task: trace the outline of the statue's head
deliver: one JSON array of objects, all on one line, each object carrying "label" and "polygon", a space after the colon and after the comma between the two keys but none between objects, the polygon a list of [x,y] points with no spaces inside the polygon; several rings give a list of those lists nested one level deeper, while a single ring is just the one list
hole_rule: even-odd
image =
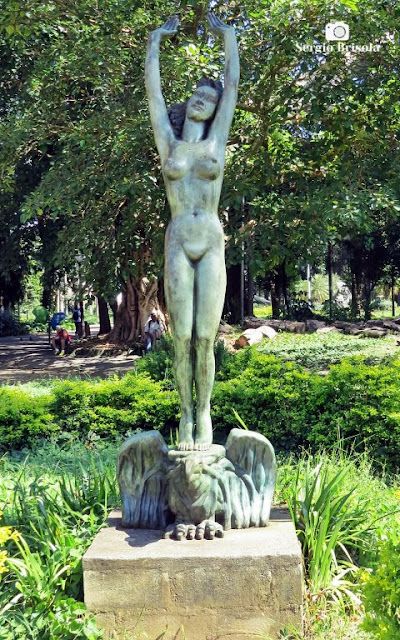
[{"label": "statue's head", "polygon": [[168,115],[173,129],[176,136],[181,137],[184,122],[186,117],[198,121],[204,121],[209,126],[213,119],[221,96],[223,91],[222,82],[203,77],[198,83],[195,90],[190,98],[183,103],[173,105],[168,111]]}]

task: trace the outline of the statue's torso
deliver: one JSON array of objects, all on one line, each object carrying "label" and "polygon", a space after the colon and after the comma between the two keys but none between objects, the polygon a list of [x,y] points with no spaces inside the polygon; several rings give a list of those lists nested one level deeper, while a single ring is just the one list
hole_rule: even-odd
[{"label": "statue's torso", "polygon": [[170,146],[168,156],[162,163],[162,167],[168,200],[171,210],[172,218],[188,214],[193,215],[204,213],[217,215],[223,177],[224,159],[224,149],[219,150],[215,141],[206,140],[194,143],[179,140],[175,140]]}]

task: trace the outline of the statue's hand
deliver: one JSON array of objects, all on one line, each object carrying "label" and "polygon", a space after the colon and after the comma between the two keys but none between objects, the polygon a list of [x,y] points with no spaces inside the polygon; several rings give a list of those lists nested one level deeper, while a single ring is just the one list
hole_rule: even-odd
[{"label": "statue's hand", "polygon": [[215,15],[211,12],[208,12],[207,17],[209,26],[212,33],[219,37],[223,37],[230,32],[234,31],[232,27],[224,23]]},{"label": "statue's hand", "polygon": [[162,26],[152,32],[152,34],[158,36],[161,40],[165,40],[171,37],[176,34],[179,26],[179,17],[175,15],[168,18]]}]

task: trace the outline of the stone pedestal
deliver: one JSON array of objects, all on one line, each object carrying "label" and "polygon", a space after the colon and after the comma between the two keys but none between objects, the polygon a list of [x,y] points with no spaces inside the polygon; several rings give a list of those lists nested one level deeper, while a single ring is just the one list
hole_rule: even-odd
[{"label": "stone pedestal", "polygon": [[208,640],[244,640],[263,633],[263,637],[277,638],[280,630],[287,626],[302,630],[302,575],[301,552],[288,511],[274,509],[268,527],[228,531],[223,539],[182,541],[164,540],[158,531],[122,528],[120,512],[113,512],[108,520],[109,527],[101,530],[83,559],[85,601],[89,609],[94,612],[100,625],[106,628],[109,638],[123,637],[124,632],[130,632],[136,638],[154,640],[164,632],[163,639]]}]

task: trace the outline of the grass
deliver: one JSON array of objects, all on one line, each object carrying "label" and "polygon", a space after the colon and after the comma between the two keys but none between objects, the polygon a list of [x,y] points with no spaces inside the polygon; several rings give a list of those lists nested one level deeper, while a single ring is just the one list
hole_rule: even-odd
[{"label": "grass", "polygon": [[272,306],[268,305],[254,304],[253,308],[253,312],[256,317],[263,318],[272,318]]},{"label": "grass", "polygon": [[312,370],[322,370],[340,362],[345,358],[350,358],[356,356],[364,356],[367,364],[377,364],[399,354],[399,348],[395,339],[391,336],[377,339],[360,336],[354,336],[337,333],[317,334],[297,334],[279,333],[274,340],[266,340],[258,349],[263,353],[273,355],[287,361],[292,361]]},{"label": "grass", "polygon": [[[83,604],[81,558],[102,525],[108,511],[119,504],[115,472],[115,462],[120,440],[90,440],[82,442],[66,432],[53,441],[43,443],[35,449],[9,453],[0,458],[0,554],[0,640],[96,640],[102,636],[92,617],[88,615]],[[400,489],[398,478],[375,474],[368,453],[347,455],[338,446],[335,451],[312,456],[305,452],[300,458],[280,457],[275,501],[288,504],[303,549],[306,582],[305,601],[305,640],[373,640],[373,636],[362,630],[363,610],[360,574],[362,569],[374,566],[380,546],[390,532],[399,528],[400,518],[398,513]],[[260,346],[261,350],[318,371],[347,357],[364,355],[370,363],[383,362],[396,353],[395,341],[390,338],[378,340],[337,334],[307,335],[279,334],[276,339]],[[39,396],[50,391],[55,381],[38,381],[21,385],[30,395]],[[299,636],[288,631],[284,639],[299,640]]]},{"label": "grass", "polygon": [[373,320],[374,319],[383,318],[387,319],[391,319],[394,317],[398,317],[400,314],[400,305],[395,304],[395,314],[396,315],[392,316],[391,311],[391,304],[389,303],[385,308],[373,310],[371,314]]},{"label": "grass", "polygon": [[[98,442],[91,446],[67,439],[58,443],[50,442],[35,450],[5,455],[0,461],[0,509],[3,513],[0,525],[18,532],[18,539],[6,542],[8,572],[3,575],[0,599],[0,639],[65,640],[93,640],[100,637],[92,618],[88,616],[82,603],[82,580],[81,557],[101,526],[108,510],[119,504],[115,475],[115,462],[119,441]],[[350,457],[339,451],[312,457],[305,453],[299,460],[290,457],[280,459],[276,499],[278,503],[286,502],[289,506],[304,550],[306,583],[307,638],[344,640],[370,638],[357,628],[362,615],[358,579],[359,567],[369,566],[376,556],[376,550],[389,529],[397,528],[400,522],[397,514],[399,489],[397,481],[374,476],[367,454]],[[75,635],[67,635],[73,628]],[[296,638],[288,632],[287,638]]]},{"label": "grass", "polygon": [[[263,318],[272,318],[272,305],[263,305],[255,303],[253,307],[253,312],[256,317]],[[384,308],[372,310],[371,315],[372,319],[393,319],[391,312],[391,307],[390,302],[388,306],[387,304]],[[395,316],[393,317],[398,317],[400,314],[400,305],[395,304]]]}]

